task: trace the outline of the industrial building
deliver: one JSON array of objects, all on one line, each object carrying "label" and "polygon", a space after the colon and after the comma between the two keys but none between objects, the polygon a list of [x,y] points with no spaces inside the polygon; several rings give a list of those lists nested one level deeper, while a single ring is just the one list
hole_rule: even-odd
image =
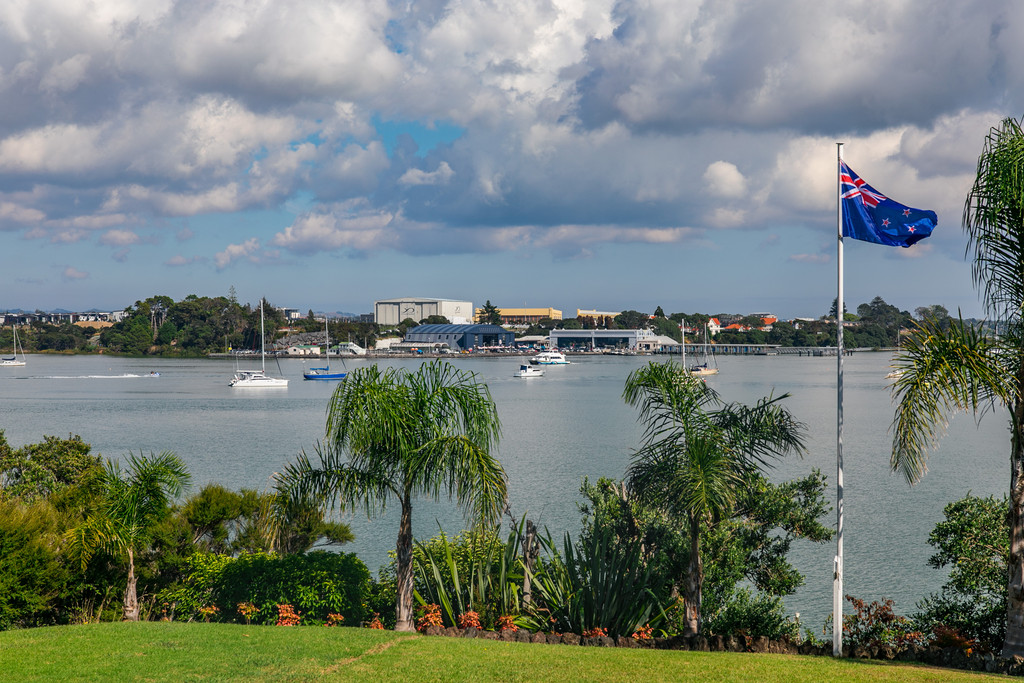
[{"label": "industrial building", "polygon": [[374,307],[374,322],[380,325],[388,326],[399,325],[404,319],[411,319],[418,322],[427,318],[432,315],[442,316],[453,323],[470,323],[474,306],[470,302],[445,299],[438,299],[418,297],[403,297],[392,299],[376,301]]},{"label": "industrial building", "polygon": [[413,343],[421,343],[425,345],[434,346],[445,344],[453,350],[468,350],[481,347],[510,346],[515,342],[515,334],[496,325],[484,324],[452,324],[450,325],[422,325],[408,329],[403,342],[403,346]]},{"label": "industrial building", "polygon": [[650,330],[642,329],[590,330],[577,329],[579,330],[557,329],[549,332],[549,343],[552,348],[598,349],[607,348],[618,348],[638,350],[652,350],[657,344],[658,336]]},{"label": "industrial building", "polygon": [[[505,308],[503,307],[498,309],[500,313],[502,325],[530,325],[536,323],[540,320],[546,318],[553,320],[562,320],[563,316],[562,311],[554,308]],[[483,308],[475,308],[475,320],[480,321],[483,313]]]}]

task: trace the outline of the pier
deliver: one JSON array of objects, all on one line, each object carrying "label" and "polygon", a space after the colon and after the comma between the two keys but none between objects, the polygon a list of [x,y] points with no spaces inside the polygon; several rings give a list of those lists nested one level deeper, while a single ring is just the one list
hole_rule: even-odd
[{"label": "pier", "polygon": [[[705,351],[709,355],[751,355],[762,356],[785,355],[812,356],[835,356],[837,350],[835,346],[819,347],[791,347],[769,344],[729,343],[723,344],[686,344],[686,355],[696,357],[705,355]],[[655,352],[659,354],[672,355],[681,355],[680,347],[672,347]],[[846,348],[844,352],[848,355],[855,350]]]}]

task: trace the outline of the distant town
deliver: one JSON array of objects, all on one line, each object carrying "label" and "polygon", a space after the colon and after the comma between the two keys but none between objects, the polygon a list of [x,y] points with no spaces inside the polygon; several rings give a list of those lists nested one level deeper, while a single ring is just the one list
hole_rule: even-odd
[{"label": "distant town", "polygon": [[[819,318],[780,319],[769,311],[740,314],[654,311],[577,309],[571,318],[556,308],[515,308],[486,303],[475,307],[471,301],[421,297],[402,297],[375,301],[373,313],[331,315],[264,303],[267,346],[279,355],[318,356],[329,351],[337,354],[478,353],[552,348],[573,351],[619,351],[645,353],[682,353],[682,343],[716,347],[718,353],[765,353],[792,348],[823,349],[835,345],[835,306]],[[102,352],[135,355],[193,356],[246,353],[259,348],[259,305],[241,304],[233,297],[202,297],[190,295],[177,302],[166,296],[155,296],[118,311],[6,311],[0,314],[0,348],[8,352],[18,345],[28,352]],[[844,338],[848,348],[896,348],[901,335],[926,316],[949,322],[949,312],[940,305],[918,307],[914,312],[902,311],[877,297],[844,314]]]}]

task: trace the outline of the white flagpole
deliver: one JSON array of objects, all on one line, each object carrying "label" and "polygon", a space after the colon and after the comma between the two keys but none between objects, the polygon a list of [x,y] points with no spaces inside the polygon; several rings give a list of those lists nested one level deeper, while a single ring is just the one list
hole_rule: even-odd
[{"label": "white flagpole", "polygon": [[834,561],[833,608],[833,656],[842,657],[843,625],[843,561],[843,490],[844,486],[842,441],[843,431],[843,317],[844,299],[843,280],[842,186],[839,167],[842,160],[842,142],[837,144],[837,266],[837,349],[837,477],[836,482],[837,510],[837,549]]}]

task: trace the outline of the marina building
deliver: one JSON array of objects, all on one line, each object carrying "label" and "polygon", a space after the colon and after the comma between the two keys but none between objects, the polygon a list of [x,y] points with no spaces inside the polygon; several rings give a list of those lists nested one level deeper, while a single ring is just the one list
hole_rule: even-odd
[{"label": "marina building", "polygon": [[452,323],[469,323],[472,315],[473,307],[471,302],[446,299],[438,299],[418,297],[402,297],[393,299],[376,301],[374,307],[374,322],[380,325],[391,326],[400,324],[404,320],[408,318],[418,322],[427,318],[432,315],[443,316]]},{"label": "marina building", "polygon": [[407,330],[402,346],[416,343],[434,347],[445,345],[454,350],[468,350],[481,347],[510,346],[516,341],[514,333],[496,325],[484,324],[453,324],[449,325],[421,325]]},{"label": "marina building", "polygon": [[658,343],[658,336],[650,330],[642,329],[590,330],[573,330],[560,329],[549,332],[549,344],[553,348],[597,349],[608,348],[619,348],[637,350],[653,350]]}]

